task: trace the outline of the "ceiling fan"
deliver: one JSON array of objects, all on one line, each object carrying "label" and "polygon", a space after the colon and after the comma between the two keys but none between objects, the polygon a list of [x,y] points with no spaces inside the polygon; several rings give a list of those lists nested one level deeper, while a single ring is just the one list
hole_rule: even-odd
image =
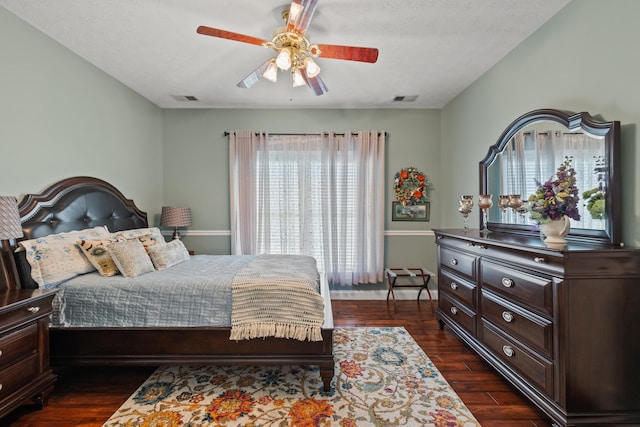
[{"label": "ceiling fan", "polygon": [[283,11],[282,15],[285,25],[276,30],[272,39],[267,40],[242,34],[200,25],[196,32],[200,34],[247,43],[274,49],[278,55],[263,63],[250,74],[236,85],[242,88],[249,88],[262,78],[275,82],[277,78],[278,70],[291,70],[293,87],[308,85],[317,96],[324,94],[328,89],[319,75],[320,69],[312,58],[330,58],[363,62],[376,63],[378,56],[378,49],[373,48],[321,44],[311,44],[306,34],[307,29],[317,6],[318,0],[292,0],[291,5]]}]

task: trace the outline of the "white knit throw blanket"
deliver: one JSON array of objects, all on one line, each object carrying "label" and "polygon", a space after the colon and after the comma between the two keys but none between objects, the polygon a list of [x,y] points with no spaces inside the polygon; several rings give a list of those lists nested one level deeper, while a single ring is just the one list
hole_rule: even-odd
[{"label": "white knit throw blanket", "polygon": [[307,256],[285,255],[259,255],[235,275],[232,284],[231,340],[241,340],[257,338],[272,337],[314,341],[322,341],[321,328],[324,318],[324,303],[319,291],[319,277],[315,259]]}]

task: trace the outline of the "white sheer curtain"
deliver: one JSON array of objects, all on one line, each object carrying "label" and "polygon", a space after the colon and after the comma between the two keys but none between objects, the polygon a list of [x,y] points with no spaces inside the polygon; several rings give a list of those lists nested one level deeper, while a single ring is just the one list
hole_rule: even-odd
[{"label": "white sheer curtain", "polygon": [[345,284],[376,283],[383,281],[384,197],[384,133],[376,131],[363,131],[356,133],[326,133],[315,135],[279,135],[257,134],[253,131],[237,131],[230,135],[230,169],[232,254],[282,253],[311,255],[315,257],[319,267],[332,283]]},{"label": "white sheer curtain", "polygon": [[[597,172],[598,162],[604,154],[604,146],[602,140],[584,133],[570,133],[559,131],[532,131],[517,133],[498,157],[502,177],[501,188],[501,194],[520,194],[525,201],[537,188],[536,179],[540,182],[544,182],[550,179],[554,179],[558,167],[564,160],[565,156],[573,157],[573,166],[576,171],[577,184],[581,201],[578,206],[581,217],[580,221],[571,220],[571,226],[582,228],[604,228],[604,221],[592,219],[591,215],[587,212],[582,199],[582,192],[598,187],[602,187],[601,177]],[[516,213],[507,211],[509,223],[523,221],[516,217]],[[529,219],[527,223],[534,224]]]}]

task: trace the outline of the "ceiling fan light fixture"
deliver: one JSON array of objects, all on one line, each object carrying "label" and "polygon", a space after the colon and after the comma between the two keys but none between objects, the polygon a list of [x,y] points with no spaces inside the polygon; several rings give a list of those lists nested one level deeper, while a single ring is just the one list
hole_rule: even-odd
[{"label": "ceiling fan light fixture", "polygon": [[287,70],[291,68],[292,63],[291,54],[291,50],[287,47],[283,47],[280,51],[275,61],[278,67],[279,68],[283,70]]},{"label": "ceiling fan light fixture", "polygon": [[299,68],[295,68],[292,72],[292,85],[293,87],[297,87],[306,85],[306,82]]},{"label": "ceiling fan light fixture", "polygon": [[310,56],[307,56],[304,60],[304,64],[307,76],[311,78],[313,78],[319,75],[321,69],[320,68]]},{"label": "ceiling fan light fixture", "polygon": [[278,67],[276,64],[275,59],[272,59],[269,64],[267,68],[263,74],[263,76],[265,79],[275,83],[277,80]]}]

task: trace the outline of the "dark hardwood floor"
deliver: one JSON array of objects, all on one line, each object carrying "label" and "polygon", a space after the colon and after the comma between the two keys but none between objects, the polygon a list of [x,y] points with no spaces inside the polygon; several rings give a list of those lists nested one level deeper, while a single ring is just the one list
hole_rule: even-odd
[{"label": "dark hardwood floor", "polygon": [[[335,327],[404,326],[435,364],[481,424],[485,427],[551,427],[551,421],[471,351],[447,328],[440,330],[429,302],[397,301],[396,305],[382,301],[334,300],[333,305]],[[50,397],[48,406],[41,410],[25,405],[0,421],[0,426],[25,427],[100,427],[156,368],[152,367],[101,367],[55,369],[59,376],[56,388]]]}]

